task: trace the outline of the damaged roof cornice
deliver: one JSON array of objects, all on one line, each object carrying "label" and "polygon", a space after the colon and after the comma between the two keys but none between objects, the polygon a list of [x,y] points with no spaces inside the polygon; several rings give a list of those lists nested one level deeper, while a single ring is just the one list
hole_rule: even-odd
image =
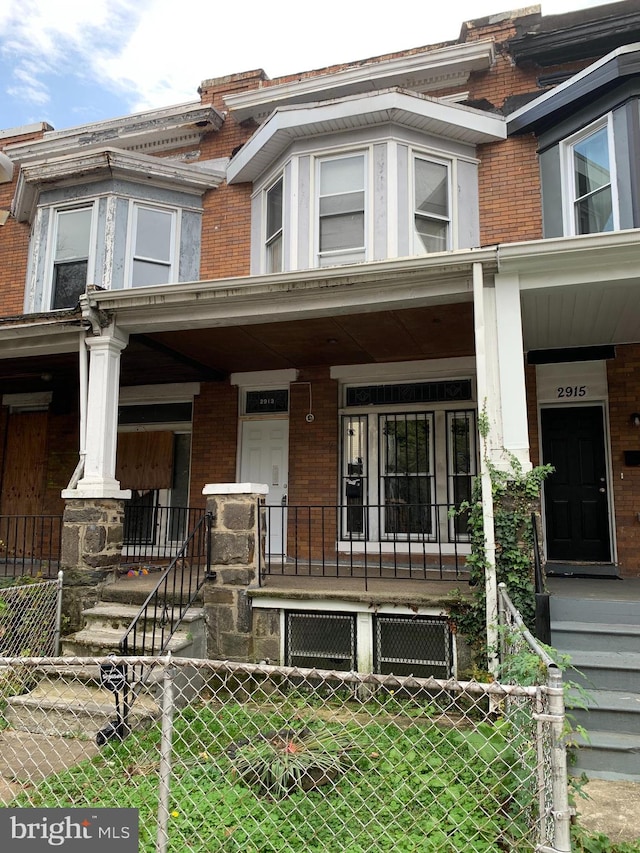
[{"label": "damaged roof cornice", "polygon": [[31,221],[41,192],[44,188],[53,185],[66,185],[98,180],[104,177],[120,177],[134,182],[155,185],[201,196],[207,190],[217,187],[224,179],[224,169],[205,169],[196,164],[186,165],[175,161],[142,154],[123,151],[115,148],[105,147],[100,149],[32,162],[21,167],[13,204],[13,214],[18,221]]},{"label": "damaged roof cornice", "polygon": [[266,86],[240,93],[224,96],[225,104],[238,122],[252,118],[262,120],[280,106],[330,99],[399,86],[424,93],[439,88],[462,85],[468,81],[470,73],[490,68],[495,59],[493,40],[482,39],[466,44],[454,44],[384,60],[373,60],[340,70]]},{"label": "damaged roof cornice", "polygon": [[439,99],[397,89],[391,89],[309,104],[280,107],[261,125],[230,162],[227,168],[227,182],[234,183],[256,180],[263,171],[272,165],[296,139],[370,126],[393,123],[473,145],[506,139],[506,123],[503,116],[452,103],[445,103]]},{"label": "damaged roof cornice", "polygon": [[108,146],[140,153],[154,153],[166,150],[174,150],[198,144],[204,134],[219,130],[224,122],[224,116],[210,105],[193,102],[83,125],[65,130],[47,132],[39,139],[7,146],[4,150],[14,163],[21,165],[48,157],[55,157],[74,152],[94,150]]}]

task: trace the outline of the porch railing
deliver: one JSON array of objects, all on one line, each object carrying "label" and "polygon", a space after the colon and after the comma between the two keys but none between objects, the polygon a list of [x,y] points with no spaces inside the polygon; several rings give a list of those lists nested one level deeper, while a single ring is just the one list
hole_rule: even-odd
[{"label": "porch railing", "polygon": [[285,576],[363,580],[366,586],[371,579],[417,580],[457,579],[465,573],[466,556],[471,552],[465,516],[452,516],[453,505],[447,504],[387,505],[315,505],[265,506],[262,518],[265,553],[260,556],[260,583],[264,584],[268,577]]},{"label": "porch railing", "polygon": [[160,577],[155,587],[150,593],[127,629],[120,643],[120,649],[123,655],[162,654],[168,647],[169,642],[195,600],[206,579],[210,576],[211,552],[211,513],[204,513]]},{"label": "porch railing", "polygon": [[52,515],[1,515],[0,520],[0,577],[38,576],[56,578],[59,569],[62,531],[62,516]]},{"label": "porch railing", "polygon": [[166,566],[178,552],[183,543],[195,529],[205,514],[205,510],[201,508],[145,505],[126,503],[124,510],[124,521],[122,563],[126,565],[146,563],[154,565]]}]

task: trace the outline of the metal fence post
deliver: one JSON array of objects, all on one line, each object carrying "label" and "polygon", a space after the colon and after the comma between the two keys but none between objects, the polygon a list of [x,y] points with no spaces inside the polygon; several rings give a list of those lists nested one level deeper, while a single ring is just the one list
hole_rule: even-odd
[{"label": "metal fence post", "polygon": [[172,760],[172,744],[174,701],[174,686],[175,668],[171,663],[171,653],[169,652],[166,659],[162,685],[162,699],[161,718],[162,722],[160,752],[158,809],[157,824],[156,853],[166,853],[168,846],[168,834],[170,783]]},{"label": "metal fence post", "polygon": [[59,570],[57,577],[57,586],[56,609],[54,632],[54,641],[53,654],[57,657],[60,653],[61,629],[62,607],[63,577],[63,571]]},{"label": "metal fence post", "polygon": [[551,664],[548,668],[548,703],[551,733],[551,752],[550,756],[552,779],[552,794],[553,802],[552,809],[554,839],[553,840],[554,849],[560,853],[570,853],[571,849],[570,829],[572,810],[569,805],[566,748],[564,740],[565,710],[563,685],[561,672],[557,666]]}]

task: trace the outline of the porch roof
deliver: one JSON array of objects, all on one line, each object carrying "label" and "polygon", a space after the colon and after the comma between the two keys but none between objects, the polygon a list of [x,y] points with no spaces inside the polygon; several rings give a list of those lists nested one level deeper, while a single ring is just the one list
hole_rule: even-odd
[{"label": "porch roof", "polygon": [[[131,336],[122,358],[122,384],[217,380],[232,372],[335,365],[370,364],[474,356],[472,275],[475,262],[482,265],[487,287],[497,275],[520,291],[525,350],[640,342],[640,314],[637,310],[637,295],[640,290],[640,242],[635,231],[536,241],[356,265],[120,291],[93,290],[88,296],[93,314],[115,319],[119,328]],[[0,324],[0,383],[5,390],[17,390],[19,376],[33,375],[33,389],[41,388],[40,375],[49,372],[49,360],[67,355],[68,371],[76,371],[82,325],[89,326],[87,315],[54,313],[13,318],[10,324]]]}]

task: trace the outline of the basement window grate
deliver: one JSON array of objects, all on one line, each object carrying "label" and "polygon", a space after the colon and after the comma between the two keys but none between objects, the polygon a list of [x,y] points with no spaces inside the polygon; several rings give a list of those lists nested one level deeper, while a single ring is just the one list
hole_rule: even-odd
[{"label": "basement window grate", "polygon": [[374,617],[374,667],[376,672],[383,674],[393,674],[397,676],[431,677],[445,679],[452,676],[452,641],[448,621],[444,618],[406,617],[386,616],[380,615]]},{"label": "basement window grate", "polygon": [[285,623],[286,629],[286,663],[290,666],[314,668],[342,671],[351,671],[356,669],[356,637],[355,616],[351,614],[336,614],[332,613],[287,611]]}]

